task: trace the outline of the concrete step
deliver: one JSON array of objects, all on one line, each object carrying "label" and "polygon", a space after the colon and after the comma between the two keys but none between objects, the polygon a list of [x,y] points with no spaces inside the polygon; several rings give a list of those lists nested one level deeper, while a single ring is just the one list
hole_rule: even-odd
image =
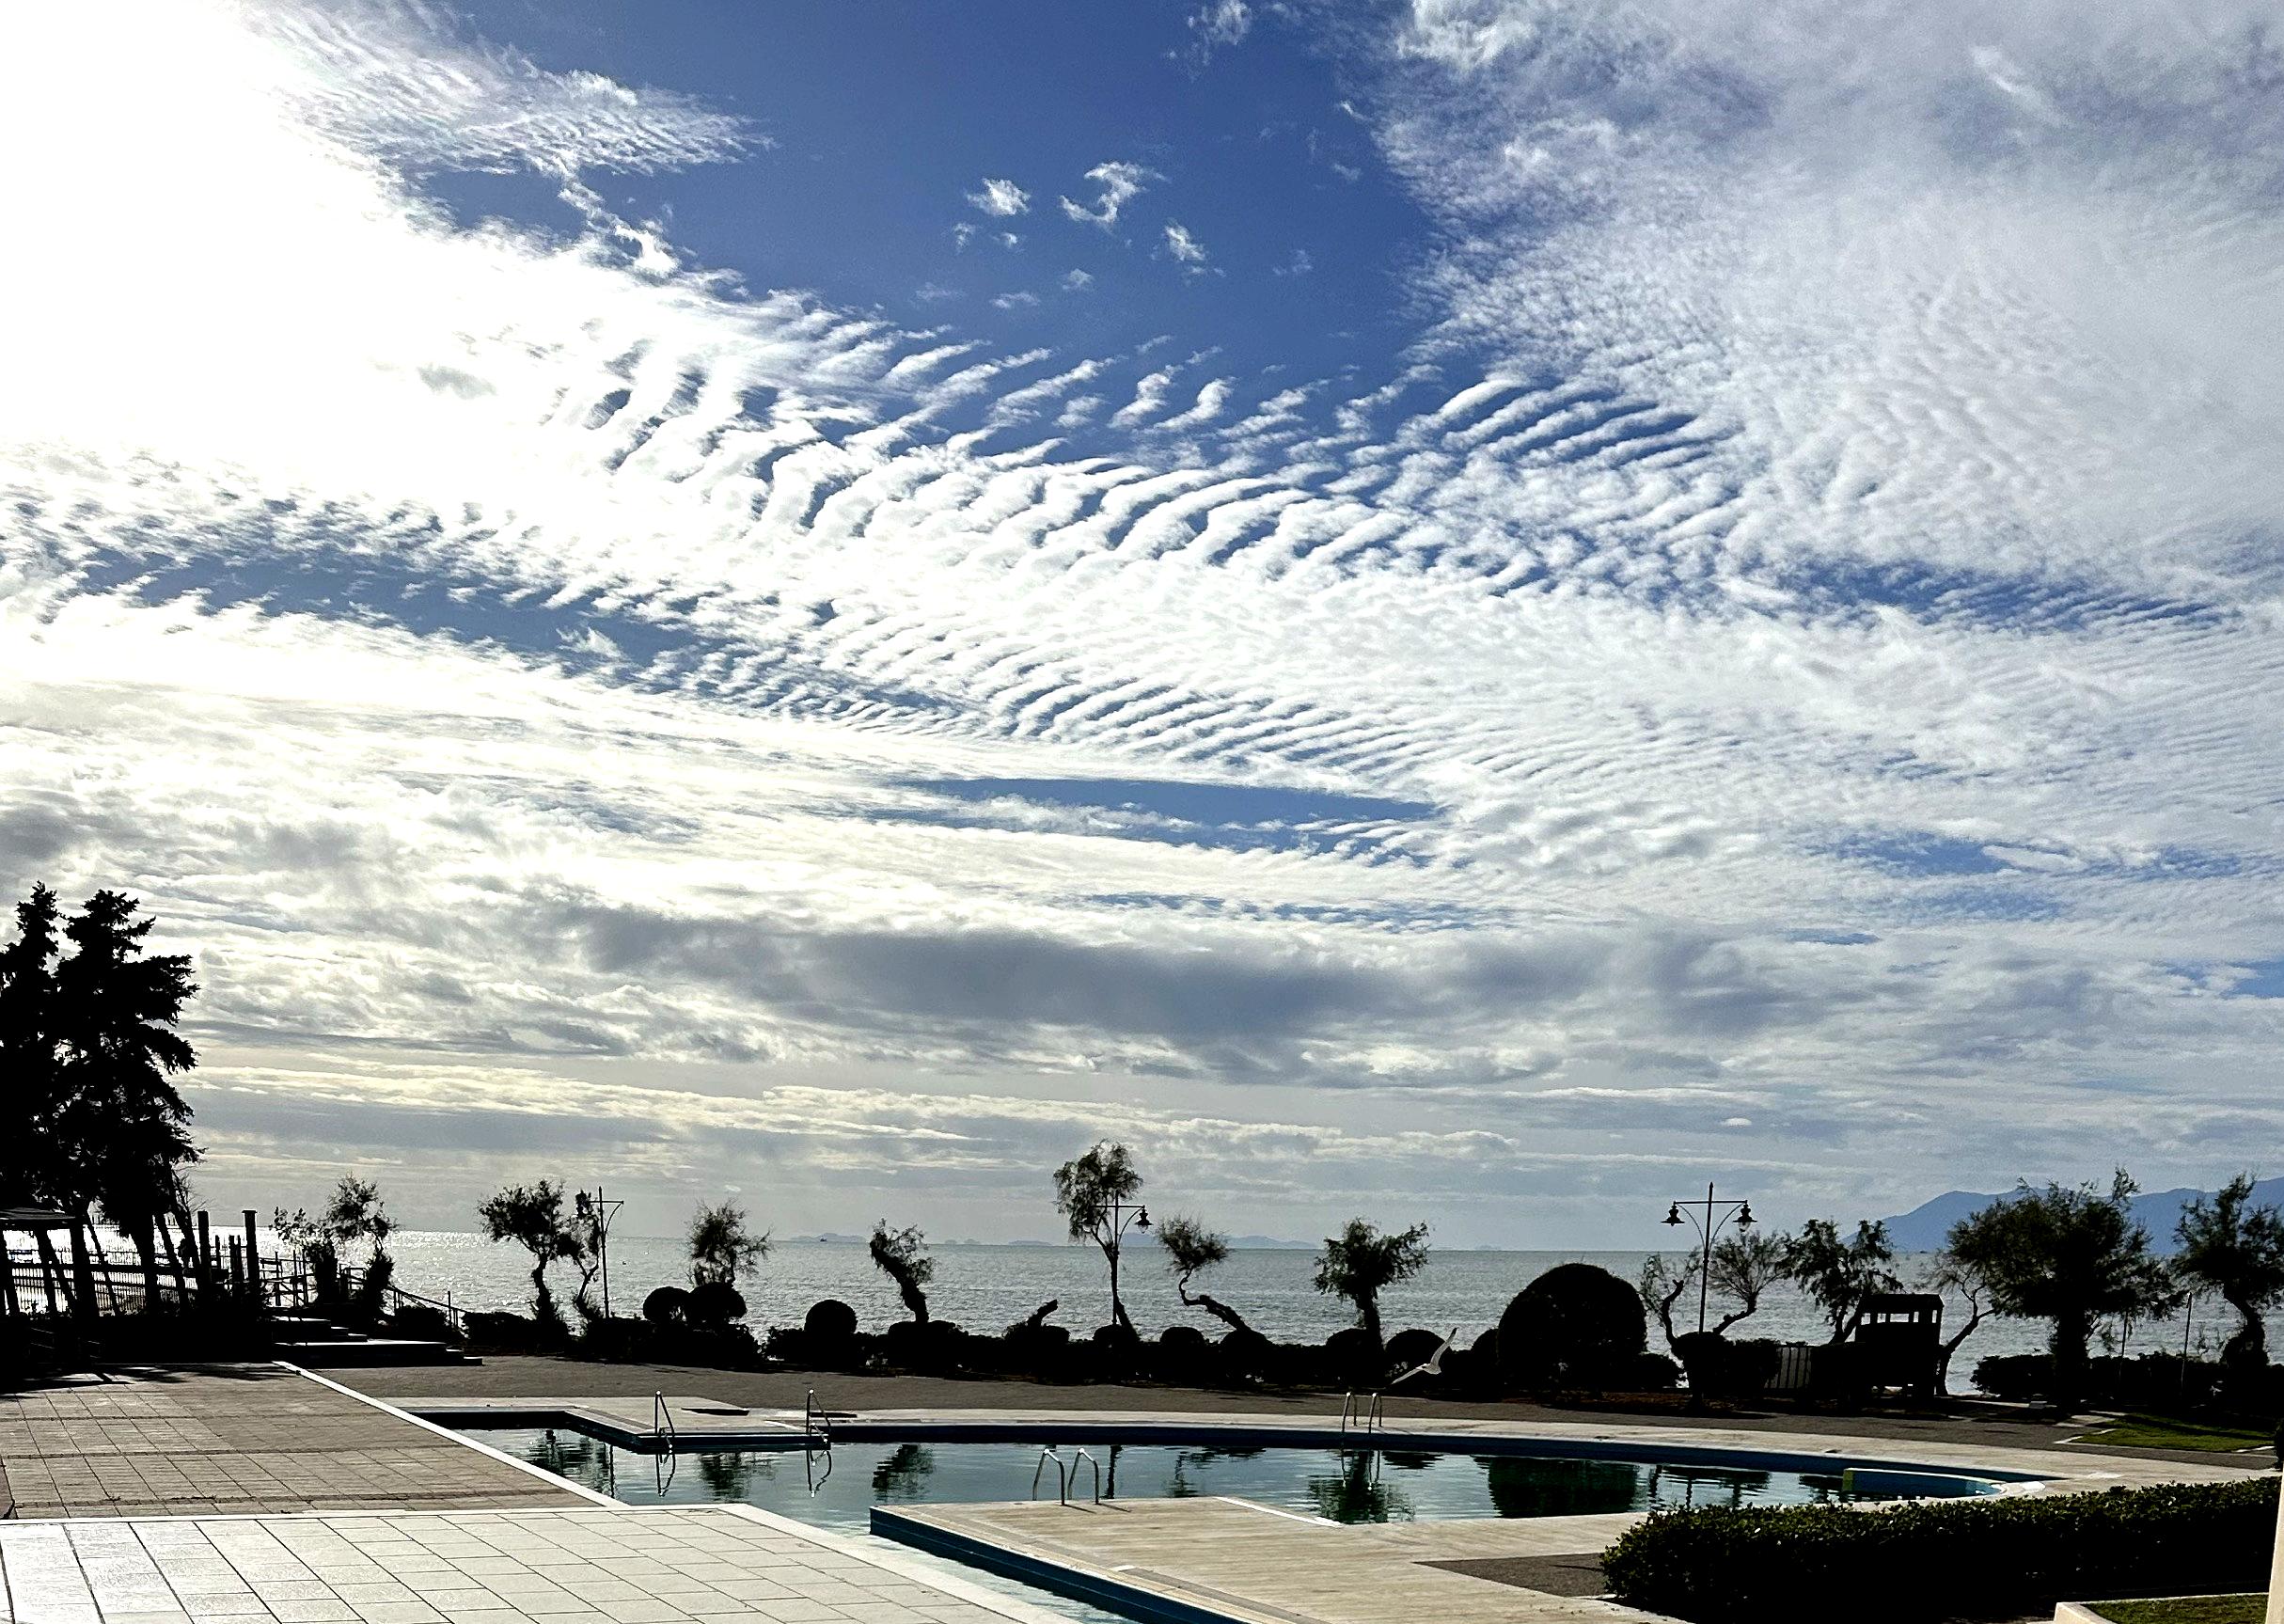
[{"label": "concrete step", "polygon": [[340,1326],[320,1317],[302,1316],[282,1316],[274,1317],[270,1322],[275,1334],[279,1338],[304,1342],[361,1340],[364,1334]]},{"label": "concrete step", "polygon": [[275,1348],[279,1358],[310,1368],[476,1364],[458,1349],[433,1340],[379,1337],[360,1337],[354,1341],[317,1340],[278,1342]]}]

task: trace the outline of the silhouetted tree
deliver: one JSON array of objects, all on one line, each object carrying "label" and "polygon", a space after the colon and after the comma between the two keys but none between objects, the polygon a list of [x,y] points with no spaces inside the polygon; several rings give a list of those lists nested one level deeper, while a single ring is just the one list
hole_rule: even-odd
[{"label": "silhouetted tree", "polygon": [[534,1317],[543,1325],[563,1326],[562,1316],[546,1283],[545,1270],[550,1264],[560,1261],[583,1265],[589,1254],[588,1240],[575,1216],[564,1211],[564,1187],[543,1177],[532,1186],[507,1186],[477,1207],[489,1240],[510,1241],[524,1247],[533,1257]]},{"label": "silhouetted tree", "polygon": [[17,908],[18,939],[0,953],[0,1063],[8,1080],[0,1126],[0,1201],[49,1204],[89,1221],[97,1211],[132,1238],[141,1256],[147,1286],[156,1285],[154,1226],[177,1211],[181,1192],[181,1169],[199,1155],[186,1129],[192,1113],[171,1079],[196,1066],[196,1052],[177,1030],[183,1006],[197,990],[187,954],[146,954],[142,944],[155,924],[132,896],[101,890],[62,924],[53,891],[39,885]]},{"label": "silhouetted tree", "polygon": [[925,1288],[935,1273],[935,1260],[926,1254],[924,1235],[916,1225],[891,1231],[885,1220],[879,1220],[871,1235],[869,1248],[873,1263],[892,1280],[907,1311],[917,1324],[927,1324],[929,1316]]},{"label": "silhouetted tree", "polygon": [[2199,1195],[2186,1204],[2175,1228],[2180,1247],[2172,1265],[2175,1274],[2197,1287],[2216,1292],[2240,1315],[2240,1327],[2222,1350],[2226,1364],[2265,1365],[2268,1358],[2263,1320],[2267,1311],[2284,1300],[2284,1216],[2273,1206],[2250,1206],[2254,1182],[2250,1173],[2241,1173],[2209,1200]]},{"label": "silhouetted tree", "polygon": [[1421,1223],[1396,1233],[1380,1233],[1368,1222],[1361,1218],[1350,1221],[1340,1236],[1326,1239],[1316,1264],[1314,1284],[1320,1293],[1344,1299],[1356,1308],[1360,1327],[1365,1331],[1376,1350],[1383,1345],[1378,1296],[1382,1289],[1416,1276],[1428,1263],[1428,1225]]},{"label": "silhouetted tree", "polygon": [[2050,1320],[2055,1401],[2067,1405],[2083,1395],[2089,1345],[2095,1323],[2108,1316],[2141,1316],[2164,1310],[2176,1298],[2166,1269],[2150,1252],[2149,1235],[2131,1216],[2130,1201],[2138,1187],[2119,1169],[2106,1193],[2091,1183],[2071,1189],[2051,1184],[2041,1191],[2022,1183],[2014,1194],[1956,1222],[1948,1232],[1947,1250],[1961,1266],[1974,1269],[1989,1283],[1993,1308],[2002,1316]]},{"label": "silhouetted tree", "polygon": [[366,1246],[364,1301],[377,1313],[393,1267],[385,1246],[394,1228],[375,1182],[345,1175],[338,1183],[325,1207],[315,1218],[302,1208],[290,1213],[281,1206],[274,1210],[272,1224],[282,1241],[309,1266],[320,1300],[332,1302],[340,1297],[339,1277],[352,1258],[351,1247]]},{"label": "silhouetted tree", "polygon": [[18,938],[0,952],[0,1070],[10,1081],[0,1094],[7,1116],[0,1123],[0,1205],[53,1205],[58,1200],[57,1178],[68,1164],[57,1134],[62,1106],[62,1070],[57,1032],[53,963],[58,952],[59,917],[55,891],[36,884],[27,899],[15,905]]},{"label": "silhouetted tree", "polygon": [[1133,1202],[1143,1182],[1124,1144],[1103,1142],[1055,1171],[1056,1208],[1066,1218],[1070,1238],[1094,1241],[1105,1254],[1110,1271],[1113,1322],[1130,1333],[1133,1328],[1123,1305],[1119,1288],[1121,1228],[1118,1208]]},{"label": "silhouetted tree", "polygon": [[[1709,1272],[1706,1274],[1707,1296],[1716,1293],[1736,1304],[1706,1329],[1716,1337],[1757,1313],[1765,1292],[1785,1276],[1786,1248],[1782,1237],[1756,1232],[1725,1236],[1711,1247]],[[1681,1335],[1675,1325],[1675,1310],[1698,1285],[1705,1262],[1702,1253],[1690,1253],[1677,1264],[1663,1254],[1653,1254],[1645,1264],[1636,1287],[1646,1309],[1655,1317],[1671,1348]]]},{"label": "silhouetted tree", "polygon": [[752,1234],[745,1209],[727,1200],[713,1206],[701,1206],[692,1220],[686,1239],[693,1286],[715,1284],[733,1285],[737,1280],[753,1272],[759,1263],[770,1253],[772,1243],[769,1233]]},{"label": "silhouetted tree", "polygon": [[1968,1263],[1946,1250],[1935,1254],[1923,1283],[1924,1289],[1961,1302],[1966,1310],[1963,1316],[1952,1316],[1952,1332],[1939,1343],[1934,1386],[1937,1395],[1947,1395],[1947,1376],[1953,1357],[1961,1346],[1996,1311],[1992,1307],[1990,1284],[1978,1265]]},{"label": "silhouetted tree", "polygon": [[1899,1280],[1889,1267],[1895,1256],[1883,1222],[1859,1222],[1853,1238],[1843,1239],[1832,1220],[1809,1220],[1796,1236],[1780,1243],[1781,1271],[1824,1312],[1832,1331],[1827,1347],[1845,1343],[1860,1322],[1869,1296],[1898,1289]]},{"label": "silhouetted tree", "polygon": [[1180,1301],[1187,1306],[1201,1307],[1237,1332],[1252,1334],[1252,1330],[1237,1311],[1205,1292],[1190,1293],[1189,1283],[1197,1276],[1221,1265],[1230,1255],[1226,1238],[1210,1231],[1194,1217],[1176,1216],[1165,1219],[1157,1230],[1158,1241],[1167,1253],[1169,1270],[1174,1276]]}]

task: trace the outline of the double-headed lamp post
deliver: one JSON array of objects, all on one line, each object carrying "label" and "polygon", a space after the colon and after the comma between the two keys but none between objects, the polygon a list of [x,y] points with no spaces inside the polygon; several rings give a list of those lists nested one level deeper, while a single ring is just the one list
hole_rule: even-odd
[{"label": "double-headed lamp post", "polygon": [[1709,1181],[1703,1200],[1672,1201],[1663,1223],[1673,1227],[1684,1223],[1683,1212],[1689,1213],[1688,1221],[1698,1228],[1701,1238],[1699,1333],[1706,1330],[1710,1254],[1716,1237],[1732,1222],[1740,1229],[1748,1229],[1755,1224],[1748,1201],[1717,1202],[1713,1184]]},{"label": "double-headed lamp post", "polygon": [[1110,1289],[1113,1325],[1124,1323],[1119,1295],[1119,1274],[1120,1253],[1123,1233],[1128,1226],[1146,1231],[1151,1225],[1146,1206],[1139,1204],[1127,1204],[1113,1200],[1107,1205],[1110,1239]]},{"label": "double-headed lamp post", "polygon": [[610,1298],[607,1261],[607,1236],[610,1225],[624,1202],[617,1199],[606,1199],[599,1183],[591,1196],[585,1190],[576,1191],[575,1206],[578,1218],[588,1226],[596,1249],[601,1276],[604,1317],[610,1318]]}]

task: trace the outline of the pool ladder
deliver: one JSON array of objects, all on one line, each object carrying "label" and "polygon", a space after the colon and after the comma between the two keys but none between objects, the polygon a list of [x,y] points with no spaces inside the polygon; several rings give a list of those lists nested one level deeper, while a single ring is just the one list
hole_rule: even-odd
[{"label": "pool ladder", "polygon": [[1097,1506],[1103,1505],[1101,1470],[1098,1461],[1085,1449],[1079,1448],[1067,1463],[1053,1445],[1043,1446],[1035,1470],[1032,1492],[1036,1500],[1045,1467],[1051,1461],[1058,1469],[1059,1505],[1069,1506],[1069,1483],[1079,1463],[1084,1463],[1093,1473],[1093,1503]]},{"label": "pool ladder", "polygon": [[[813,1387],[806,1392],[803,1429],[805,1477],[810,1492],[815,1494],[831,1475],[833,1466],[831,1426],[837,1413],[817,1406]],[[817,1463],[820,1454],[823,1460],[823,1473],[818,1474]]]},{"label": "pool ladder", "polygon": [[1345,1440],[1353,1426],[1360,1431],[1367,1434],[1384,1429],[1385,1425],[1383,1405],[1384,1392],[1377,1391],[1366,1396],[1350,1392],[1344,1395],[1344,1406],[1340,1426],[1341,1436]]}]

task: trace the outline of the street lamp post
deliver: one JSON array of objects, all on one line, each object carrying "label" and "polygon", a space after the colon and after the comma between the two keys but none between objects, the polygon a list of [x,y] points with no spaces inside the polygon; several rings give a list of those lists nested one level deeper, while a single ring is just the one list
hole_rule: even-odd
[{"label": "street lamp post", "polygon": [[1748,1201],[1717,1202],[1714,1185],[1709,1181],[1703,1200],[1678,1201],[1669,1202],[1669,1211],[1662,1222],[1670,1227],[1683,1224],[1683,1211],[1689,1211],[1689,1222],[1697,1227],[1701,1235],[1699,1333],[1706,1330],[1710,1254],[1716,1237],[1733,1222],[1739,1229],[1748,1229],[1755,1224]]},{"label": "street lamp post", "polygon": [[600,1269],[604,1316],[606,1320],[611,1316],[607,1256],[607,1235],[611,1223],[624,1204],[623,1200],[606,1199],[599,1183],[591,1196],[585,1190],[576,1192],[575,1204],[578,1216],[587,1225],[593,1239]]},{"label": "street lamp post", "polygon": [[1111,1200],[1108,1205],[1107,1212],[1110,1238],[1109,1252],[1113,1325],[1123,1326],[1127,1323],[1124,1316],[1119,1292],[1120,1253],[1123,1233],[1128,1225],[1145,1231],[1151,1226],[1146,1206]]}]

